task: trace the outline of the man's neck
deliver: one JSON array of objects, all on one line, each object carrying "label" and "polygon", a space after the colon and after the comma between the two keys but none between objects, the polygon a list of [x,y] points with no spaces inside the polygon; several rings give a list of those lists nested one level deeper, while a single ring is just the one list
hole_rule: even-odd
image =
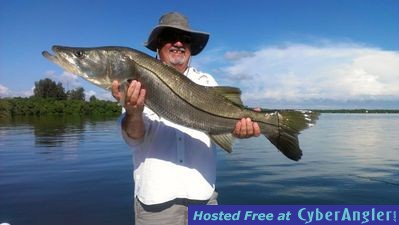
[{"label": "man's neck", "polygon": [[184,72],[187,70],[188,66],[184,65],[178,65],[173,67],[181,73],[184,74]]}]

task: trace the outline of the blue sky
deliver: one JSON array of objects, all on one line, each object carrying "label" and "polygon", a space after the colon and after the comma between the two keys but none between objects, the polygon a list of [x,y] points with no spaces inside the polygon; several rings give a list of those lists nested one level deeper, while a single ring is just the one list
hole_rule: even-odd
[{"label": "blue sky", "polygon": [[195,29],[209,32],[212,36],[206,48],[200,55],[192,58],[192,65],[205,72],[212,74],[220,84],[241,87],[243,94],[243,100],[247,105],[279,108],[399,108],[399,0],[323,0],[291,0],[191,1],[185,0],[163,1],[150,0],[140,1],[96,1],[90,0],[68,1],[44,1],[0,0],[0,97],[31,95],[34,82],[47,77],[63,82],[67,89],[83,86],[87,95],[95,94],[98,98],[111,99],[111,95],[91,84],[67,73],[41,56],[42,50],[49,50],[53,44],[76,46],[91,46],[114,45],[127,46],[141,50],[153,55],[143,44],[152,28],[157,24],[159,16],[168,11],[179,11],[189,18],[191,26]]}]

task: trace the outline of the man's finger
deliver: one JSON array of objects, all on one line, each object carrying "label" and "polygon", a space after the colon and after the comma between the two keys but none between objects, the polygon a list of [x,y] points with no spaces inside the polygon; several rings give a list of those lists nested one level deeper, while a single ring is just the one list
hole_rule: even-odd
[{"label": "man's finger", "polygon": [[112,96],[118,101],[120,101],[121,97],[120,89],[120,85],[119,81],[115,80],[112,83],[111,89],[112,91]]},{"label": "man's finger", "polygon": [[238,121],[235,126],[234,133],[235,136],[239,137],[241,128],[241,121]]},{"label": "man's finger", "polygon": [[254,132],[254,136],[258,137],[260,134],[261,133],[260,130],[259,124],[256,122],[254,122],[253,125]]},{"label": "man's finger", "polygon": [[242,137],[245,137],[247,134],[247,122],[245,118],[242,118],[241,120],[241,124],[240,135],[238,136]]},{"label": "man's finger", "polygon": [[130,100],[133,105],[136,105],[138,101],[140,93],[141,87],[141,83],[137,81],[133,81],[132,85],[131,89],[132,87],[132,93],[130,99]]},{"label": "man's finger", "polygon": [[127,86],[127,90],[126,94],[127,93],[126,95],[129,97],[131,96],[134,90],[136,83],[136,81],[134,80],[131,82],[126,84]]},{"label": "man's finger", "polygon": [[246,118],[246,132],[245,136],[248,137],[252,136],[253,134],[253,123],[250,118]]},{"label": "man's finger", "polygon": [[145,89],[141,89],[137,100],[137,105],[143,106],[145,102],[146,89],[145,91]]}]

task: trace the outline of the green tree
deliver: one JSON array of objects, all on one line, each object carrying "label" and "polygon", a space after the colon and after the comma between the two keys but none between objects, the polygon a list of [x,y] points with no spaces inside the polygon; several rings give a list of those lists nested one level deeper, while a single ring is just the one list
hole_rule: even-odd
[{"label": "green tree", "polygon": [[60,82],[56,83],[52,80],[48,78],[35,82],[34,95],[35,97],[44,98],[53,98],[57,100],[65,100],[67,96],[66,95],[64,88]]},{"label": "green tree", "polygon": [[10,99],[1,99],[0,97],[0,119],[3,118],[7,118],[11,117],[12,104]]},{"label": "green tree", "polygon": [[77,100],[84,101],[85,99],[84,88],[82,87],[78,87],[78,88],[71,90],[67,92],[67,99],[70,100]]},{"label": "green tree", "polygon": [[91,102],[93,102],[97,101],[97,97],[96,99],[95,95],[92,95],[89,100]]}]

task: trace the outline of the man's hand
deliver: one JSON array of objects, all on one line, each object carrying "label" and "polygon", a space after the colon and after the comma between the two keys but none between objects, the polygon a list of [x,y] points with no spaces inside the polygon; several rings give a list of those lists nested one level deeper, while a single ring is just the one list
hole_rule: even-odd
[{"label": "man's hand", "polygon": [[[124,103],[124,107],[126,111],[126,114],[122,121],[122,128],[130,138],[137,139],[144,137],[145,133],[145,127],[142,115],[144,109],[144,105],[146,90],[142,88],[141,83],[135,80],[134,79],[131,83],[127,84],[127,90],[125,94]],[[122,97],[122,93],[120,91],[120,83],[117,81],[113,81],[112,86],[112,93],[113,97],[119,101]]]},{"label": "man's hand", "polygon": [[133,80],[129,85],[129,86],[126,93],[125,100],[125,109],[128,114],[131,113],[134,115],[138,113],[140,114],[140,117],[144,109],[144,104],[146,92],[146,90],[142,88],[141,83],[135,80]]},{"label": "man's hand", "polygon": [[237,122],[234,130],[233,133],[237,138],[245,138],[256,137],[260,135],[260,128],[257,122],[252,122],[250,118],[242,118],[241,120]]},{"label": "man's hand", "polygon": [[[237,122],[234,130],[233,133],[237,138],[243,138],[258,137],[260,134],[260,128],[257,122],[252,122],[250,118],[242,118],[241,120]],[[261,109],[257,107],[257,108],[254,109],[254,111],[261,111]]]},{"label": "man's hand", "polygon": [[[127,90],[125,94],[125,98],[124,107],[128,115],[138,115],[140,116],[144,109],[144,105],[146,90],[142,88],[141,83],[135,80],[134,80],[128,84]],[[122,97],[122,93],[120,91],[120,85],[119,81],[114,80],[112,84],[112,94],[115,99],[119,101]]]}]

